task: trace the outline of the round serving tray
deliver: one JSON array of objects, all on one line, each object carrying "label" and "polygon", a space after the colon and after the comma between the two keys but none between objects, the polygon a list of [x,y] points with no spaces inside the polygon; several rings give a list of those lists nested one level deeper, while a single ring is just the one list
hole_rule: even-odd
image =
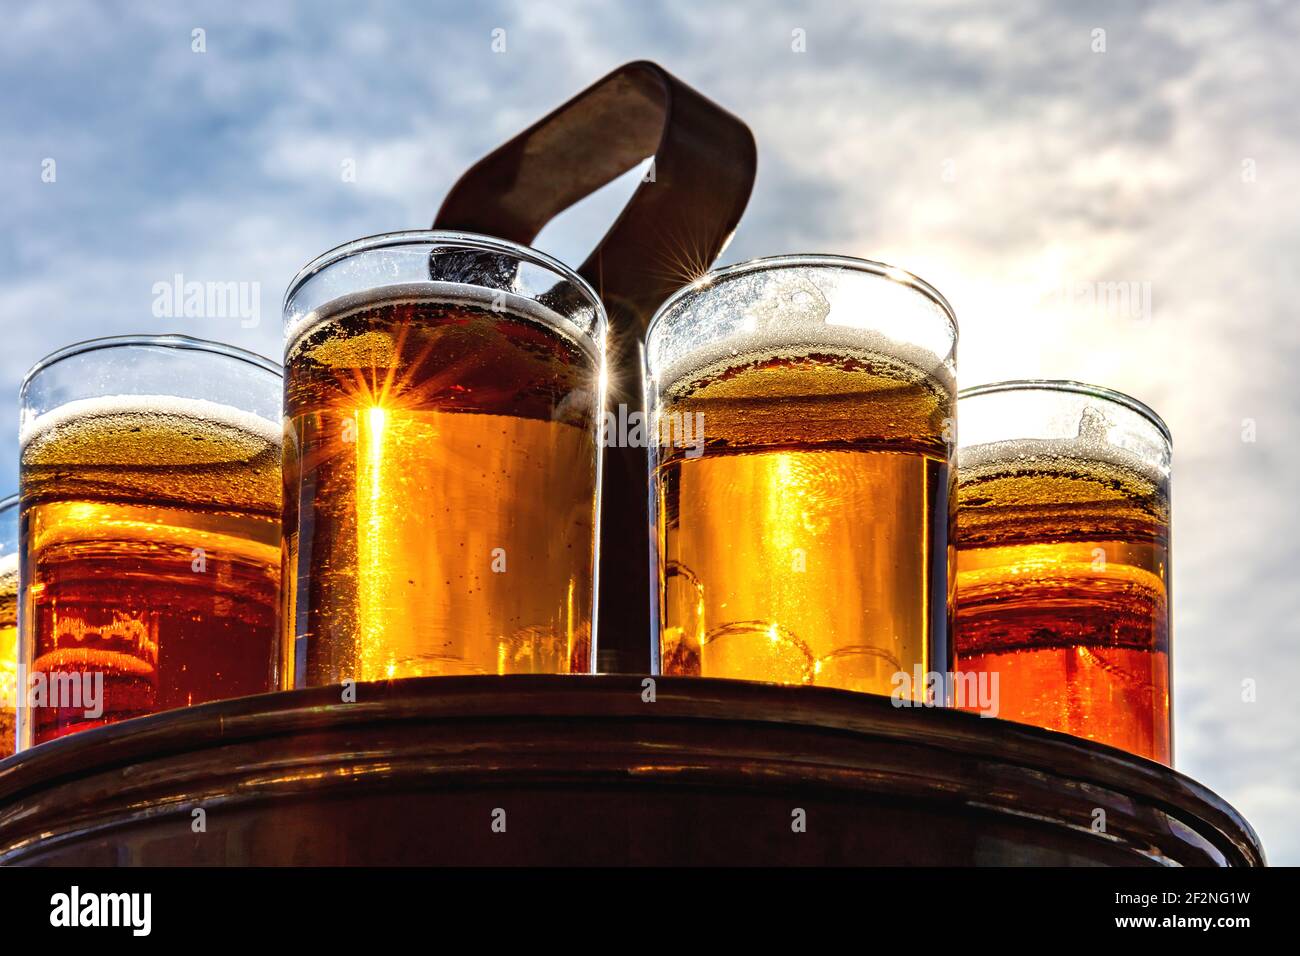
[{"label": "round serving tray", "polygon": [[340,687],[279,693],[197,706],[87,731],[0,761],[0,864],[272,864],[1101,864],[1263,865],[1263,850],[1248,823],[1214,793],[1170,769],[1113,749],[1042,730],[953,711],[895,708],[888,699],[833,690],[690,678],[654,678],[653,701],[642,676],[429,678],[356,685],[356,702],[343,702]]}]

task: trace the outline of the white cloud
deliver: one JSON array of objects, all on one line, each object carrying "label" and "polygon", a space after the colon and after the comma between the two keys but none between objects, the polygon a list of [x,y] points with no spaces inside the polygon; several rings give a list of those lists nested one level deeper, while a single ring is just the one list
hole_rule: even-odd
[{"label": "white cloud", "polygon": [[[1300,127],[1293,104],[1300,63],[1293,50],[1300,9],[1288,4],[1024,5],[894,2],[881,5],[693,3],[629,4],[394,6],[366,19],[345,3],[331,9],[261,6],[194,15],[169,6],[106,17],[96,6],[32,4],[6,15],[0,73],[15,110],[0,125],[0,318],[8,341],[0,369],[9,382],[41,354],[78,337],[147,328],[149,283],[174,271],[263,281],[267,319],[245,344],[276,354],[274,311],[284,284],[300,264],[333,244],[367,233],[428,223],[452,178],[471,161],[622,61],[652,57],[752,123],[760,146],[760,183],[727,260],[780,252],[833,251],[893,261],[931,280],[953,301],[962,324],[962,383],[1014,376],[1075,377],[1129,390],[1161,410],[1175,432],[1175,691],[1179,766],[1231,800],[1259,829],[1273,862],[1300,863],[1300,839],[1291,805],[1300,790],[1300,735],[1290,689],[1300,682],[1296,482],[1300,327],[1292,315],[1300,284],[1293,262],[1300,221]],[[1149,281],[1154,309],[1149,324],[1088,312],[1043,295],[1064,282]],[[39,184],[40,157],[59,156],[60,184]],[[187,51],[191,25],[208,29],[207,60]],[[1241,677],[1260,679],[1258,703],[1240,703]],[[490,52],[490,29],[507,28],[508,53]],[[1240,442],[1243,417],[1258,419],[1258,442]],[[339,161],[357,159],[357,183],[340,182]],[[1107,29],[1107,53],[1091,52],[1091,29]],[[807,31],[807,53],[791,51],[792,29]],[[1242,182],[1245,159],[1254,160],[1257,180]]]}]

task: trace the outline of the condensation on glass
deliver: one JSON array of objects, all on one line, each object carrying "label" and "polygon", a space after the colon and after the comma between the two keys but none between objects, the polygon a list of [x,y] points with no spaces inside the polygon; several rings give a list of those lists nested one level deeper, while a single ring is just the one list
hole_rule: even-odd
[{"label": "condensation on glass", "polygon": [[343,245],[309,264],[292,283],[285,299],[284,605],[289,687],[419,676],[590,672],[593,663],[605,316],[599,298],[579,276],[546,255],[512,243],[473,234],[423,230],[378,236]]},{"label": "condensation on glass", "polygon": [[950,589],[956,322],[940,293],[909,273],[877,263],[840,257],[792,256],[751,262],[711,272],[664,303],[646,336],[647,386],[652,407],[652,501],[655,513],[657,598],[651,648],[660,672],[834,687],[925,700],[926,674],[949,671]]},{"label": "condensation on glass", "polygon": [[88,728],[176,707],[270,691],[279,685],[281,382],[279,365],[238,348],[177,335],[108,337],[71,346],[45,358],[28,373],[21,386],[20,475],[20,746],[38,743]]},{"label": "condensation on glass", "polygon": [[1170,433],[1159,417],[1141,402],[1109,389],[1067,381],[1015,381],[962,391],[960,401],[956,655],[960,670],[997,676],[998,716],[1089,738],[1169,765],[1172,758],[1170,627]]}]

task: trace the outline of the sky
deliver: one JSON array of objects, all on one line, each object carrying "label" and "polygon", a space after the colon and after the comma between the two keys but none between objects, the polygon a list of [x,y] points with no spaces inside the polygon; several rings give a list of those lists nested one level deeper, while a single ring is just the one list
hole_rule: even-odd
[{"label": "sky", "polygon": [[[1174,433],[1174,661],[1176,766],[1234,804],[1254,824],[1273,864],[1300,864],[1300,730],[1292,689],[1300,685],[1300,527],[1295,500],[1300,393],[1289,370],[1299,359],[1300,122],[1293,100],[1300,83],[1300,5],[1289,3],[987,3],[940,0],[861,3],[676,2],[92,4],[6,3],[0,51],[0,385],[0,414],[15,425],[0,435],[0,497],[16,489],[17,382],[39,357],[69,342],[116,333],[181,331],[280,357],[280,300],[289,278],[316,254],[358,236],[428,225],[449,185],[471,162],[622,62],[651,58],[747,121],[759,142],[759,172],[752,202],[722,263],[781,253],[837,253],[885,261],[919,274],[945,293],[960,321],[959,379],[963,387],[1013,377],[1073,378],[1121,389],[1155,407]],[[184,281],[246,283],[258,316],[158,317],[156,285]],[[537,245],[576,265],[632,188],[625,181],[554,223]]]}]

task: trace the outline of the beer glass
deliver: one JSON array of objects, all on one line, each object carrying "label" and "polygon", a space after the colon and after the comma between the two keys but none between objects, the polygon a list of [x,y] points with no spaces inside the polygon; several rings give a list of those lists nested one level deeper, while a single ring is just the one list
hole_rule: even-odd
[{"label": "beer glass", "polygon": [[269,691],[278,686],[278,608],[280,541],[281,373],[275,363],[237,348],[177,335],[108,337],[71,346],[42,359],[23,379],[20,396],[21,678],[20,747],[98,725],[202,702]]},{"label": "beer glass", "polygon": [[832,256],[791,256],[754,261],[714,271],[670,298],[654,317],[646,339],[647,384],[652,405],[652,501],[655,514],[658,595],[652,646],[660,672],[835,687],[927,702],[926,675],[949,670],[952,456],[956,322],[940,293],[912,275],[877,263]]},{"label": "beer glass", "polygon": [[411,231],[358,240],[320,256],[297,276],[286,294],[284,605],[293,687],[417,676],[590,672],[592,665],[605,314],[599,298],[580,277],[548,256],[507,241],[459,232]]},{"label": "beer glass", "polygon": [[1066,381],[1011,381],[962,391],[960,398],[961,431],[958,488],[956,657],[959,670],[996,675],[997,716],[1093,739],[1166,764],[1171,762],[1169,551],[1171,438],[1167,427],[1151,409],[1126,395],[1103,388]]},{"label": "beer glass", "polygon": [[16,750],[16,721],[18,697],[17,673],[18,667],[17,610],[19,557],[18,552],[18,495],[0,501],[0,759],[11,755]]}]

